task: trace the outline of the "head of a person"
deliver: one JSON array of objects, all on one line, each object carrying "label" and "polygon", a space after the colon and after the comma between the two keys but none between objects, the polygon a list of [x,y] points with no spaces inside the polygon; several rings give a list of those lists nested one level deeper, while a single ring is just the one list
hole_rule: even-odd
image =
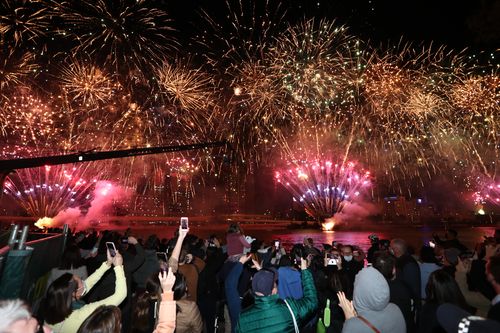
[{"label": "head of a person", "polygon": [[500,255],[498,255],[490,257],[486,265],[486,269],[487,277],[488,280],[496,291],[497,295],[500,294]]},{"label": "head of a person", "polygon": [[429,246],[423,246],[420,251],[420,260],[424,263],[437,263],[437,260],[434,251],[434,249]]},{"label": "head of a person", "polygon": [[464,297],[457,283],[454,278],[450,274],[443,270],[439,269],[431,273],[429,277],[428,282],[426,286],[427,302],[435,304],[440,304],[449,303],[454,304],[463,308],[467,308],[466,302]]},{"label": "head of a person", "polygon": [[240,224],[235,223],[231,223],[228,228],[227,231],[228,234],[241,234],[241,229],[239,225]]},{"label": "head of a person", "polygon": [[323,257],[319,255],[311,255],[309,256],[310,260],[310,264],[309,268],[314,272],[319,272],[324,270],[324,257]]},{"label": "head of a person", "polygon": [[370,241],[371,245],[378,245],[379,241],[379,237],[377,235],[373,234],[369,235],[368,237]]},{"label": "head of a person", "polygon": [[81,297],[85,292],[85,285],[81,278],[75,275],[69,273],[65,273],[51,284],[48,288],[44,302],[44,317],[47,323],[54,324],[61,322],[72,313],[72,302],[81,298]]},{"label": "head of a person", "polygon": [[51,331],[49,328],[44,326],[40,326],[38,320],[32,316],[30,311],[25,303],[18,299],[13,300],[0,300],[0,332],[5,333],[39,333],[43,332],[47,333]]},{"label": "head of a person", "polygon": [[120,309],[116,306],[108,306],[102,305],[97,308],[82,324],[76,333],[119,333],[121,330],[121,313]]},{"label": "head of a person", "polygon": [[331,270],[328,274],[328,280],[329,288],[335,293],[346,290],[346,286],[342,283],[342,279],[339,271],[337,270]]},{"label": "head of a person", "polygon": [[144,244],[144,249],[149,250],[157,250],[159,244],[159,240],[156,234],[151,234],[146,240]]},{"label": "head of a person", "polygon": [[342,256],[345,261],[350,262],[353,258],[353,247],[350,245],[343,245],[341,248],[341,252]]},{"label": "head of a person", "polygon": [[138,293],[136,296],[132,312],[132,325],[133,331],[147,331],[149,327],[150,313],[150,306],[151,302],[160,300],[162,291],[160,283],[158,276],[158,272],[155,272],[146,280],[145,289],[142,293]]},{"label": "head of a person", "polygon": [[314,240],[312,238],[308,237],[305,237],[303,243],[304,247],[313,247],[314,245]]},{"label": "head of a person", "polygon": [[387,280],[391,280],[394,278],[396,271],[395,266],[396,262],[395,257],[391,255],[386,253],[382,253],[376,257],[373,263],[373,267],[379,271],[384,277]]},{"label": "head of a person", "polygon": [[448,229],[445,236],[448,240],[452,240],[457,238],[458,234],[456,230],[452,229]]},{"label": "head of a person", "polygon": [[279,267],[288,267],[293,266],[293,262],[290,257],[289,255],[282,255],[279,261]]},{"label": "head of a person", "polygon": [[83,264],[82,259],[80,254],[80,250],[76,244],[69,244],[65,250],[61,259],[61,263],[59,267],[61,269],[67,270],[79,267]]},{"label": "head of a person", "polygon": [[184,275],[178,272],[174,274],[176,278],[173,288],[172,288],[174,300],[178,301],[182,299],[186,296],[188,291],[186,279]]},{"label": "head of a person", "polygon": [[456,266],[458,263],[460,252],[461,251],[455,248],[449,248],[444,250],[443,264],[446,266]]},{"label": "head of a person", "polygon": [[472,315],[468,312],[455,305],[446,303],[441,305],[437,308],[436,315],[438,322],[445,332],[450,333],[464,332],[471,333],[495,333],[500,332],[500,323],[495,320],[486,319],[482,317]]},{"label": "head of a person", "polygon": [[378,270],[372,267],[368,267],[363,269],[356,275],[354,284],[353,299],[353,303],[356,310],[361,316],[366,311],[382,311],[388,305],[390,298],[390,292],[388,282]]},{"label": "head of a person", "polygon": [[253,276],[252,281],[252,290],[256,296],[260,297],[273,295],[278,292],[277,288],[278,276],[277,272],[275,270],[267,269],[262,269]]},{"label": "head of a person", "polygon": [[394,256],[398,258],[406,254],[407,250],[407,246],[405,241],[401,239],[392,239],[390,243],[390,251]]}]

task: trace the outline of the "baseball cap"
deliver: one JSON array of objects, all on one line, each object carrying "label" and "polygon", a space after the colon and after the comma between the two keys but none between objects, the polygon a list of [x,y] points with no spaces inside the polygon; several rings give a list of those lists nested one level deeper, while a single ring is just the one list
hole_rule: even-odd
[{"label": "baseball cap", "polygon": [[262,269],[256,273],[253,277],[252,282],[252,289],[254,293],[260,293],[265,296],[271,295],[278,275],[277,271],[273,269]]},{"label": "baseball cap", "polygon": [[477,316],[472,315],[455,305],[447,303],[438,307],[437,314],[438,321],[447,333],[496,333],[500,332],[500,323],[496,321]]}]

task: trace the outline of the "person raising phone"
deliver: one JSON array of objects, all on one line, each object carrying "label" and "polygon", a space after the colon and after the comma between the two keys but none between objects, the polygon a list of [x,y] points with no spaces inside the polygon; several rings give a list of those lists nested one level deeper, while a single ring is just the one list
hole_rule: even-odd
[{"label": "person raising phone", "polygon": [[[78,276],[67,273],[54,281],[48,288],[43,307],[44,320],[52,328],[54,333],[62,332],[67,333],[76,333],[83,322],[101,305],[113,305],[117,306],[126,298],[127,292],[125,274],[123,268],[123,259],[120,253],[116,251],[113,257],[108,248],[107,255],[107,260],[91,275],[83,281]],[[74,310],[71,304],[76,300],[78,300],[90,290],[101,278],[111,266],[114,266],[116,281],[114,294],[102,300],[87,304],[78,309]]]}]

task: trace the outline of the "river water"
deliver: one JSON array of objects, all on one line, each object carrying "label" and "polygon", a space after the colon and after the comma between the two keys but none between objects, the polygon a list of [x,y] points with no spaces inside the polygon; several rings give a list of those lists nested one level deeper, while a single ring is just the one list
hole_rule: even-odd
[{"label": "river water", "polygon": [[[243,225],[244,233],[253,237],[270,243],[275,239],[279,239],[286,248],[290,247],[296,243],[301,243],[305,237],[313,238],[315,246],[321,249],[321,244],[332,244],[333,241],[337,241],[343,244],[350,244],[357,245],[366,251],[370,246],[370,242],[368,238],[369,234],[376,234],[381,239],[401,238],[418,251],[421,246],[432,239],[432,234],[436,233],[444,238],[444,229],[436,227],[426,227],[375,225],[368,225],[364,228],[353,230],[325,231],[313,229],[289,229],[282,225],[264,224],[260,225],[256,224],[250,225]],[[471,249],[478,243],[482,241],[484,236],[494,236],[495,227],[454,227],[458,232],[458,239]],[[171,226],[153,225],[143,226],[134,225],[132,229],[134,233],[141,237],[146,237],[150,234],[155,233],[161,238],[171,238],[176,228]],[[215,234],[220,238],[225,239],[225,226],[221,225],[210,225],[196,226],[190,225],[190,232],[202,238],[208,238],[211,234]]]}]

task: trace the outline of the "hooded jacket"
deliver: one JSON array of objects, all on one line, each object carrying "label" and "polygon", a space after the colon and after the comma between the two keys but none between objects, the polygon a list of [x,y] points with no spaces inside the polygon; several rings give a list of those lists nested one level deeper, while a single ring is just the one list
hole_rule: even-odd
[{"label": "hooded jacket", "polygon": [[406,326],[404,318],[399,308],[394,303],[389,303],[390,297],[390,292],[388,284],[383,275],[374,268],[368,267],[360,271],[355,278],[353,303],[358,315],[358,317],[353,317],[345,322],[342,333],[374,333],[373,329],[360,319],[359,316],[362,316],[381,332],[388,333],[406,333]]}]

